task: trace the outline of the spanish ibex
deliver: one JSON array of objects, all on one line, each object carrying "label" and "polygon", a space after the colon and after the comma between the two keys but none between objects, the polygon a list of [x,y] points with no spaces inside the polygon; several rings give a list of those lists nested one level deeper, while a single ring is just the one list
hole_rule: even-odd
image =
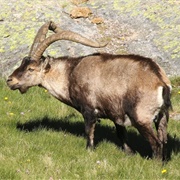
[{"label": "spanish ibex", "polygon": [[[171,107],[170,95],[171,91],[171,84],[163,69],[151,59],[135,55],[116,55],[101,53],[94,54],[77,58],[67,57],[54,58],[52,57],[44,57],[43,54],[47,47],[57,40],[68,40],[72,41],[96,48],[105,46],[107,44],[102,44],[87,39],[79,34],[69,31],[64,31],[57,27],[55,23],[51,22],[46,22],[39,30],[32,45],[29,56],[24,58],[20,66],[8,77],[7,82],[8,86],[13,90],[19,89],[20,93],[25,93],[30,87],[38,85],[48,90],[55,98],[79,111],[83,116],[85,123],[85,130],[87,137],[87,147],[93,147],[94,143],[94,136],[95,124],[98,118],[108,118],[113,121],[116,127],[117,134],[122,144],[122,148],[127,152],[131,151],[127,141],[125,123],[127,117],[130,119],[131,123],[149,142],[153,151],[153,155],[164,160],[165,154],[165,146],[167,142],[167,124],[169,116],[169,107]],[[55,33],[46,38],[47,30],[51,30]],[[154,132],[152,125],[154,121],[157,133]]]}]

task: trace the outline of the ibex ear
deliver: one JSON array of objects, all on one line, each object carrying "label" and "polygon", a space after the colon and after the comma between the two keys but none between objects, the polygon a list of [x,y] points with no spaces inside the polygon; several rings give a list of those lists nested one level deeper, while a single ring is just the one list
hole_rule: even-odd
[{"label": "ibex ear", "polygon": [[42,70],[45,72],[43,73],[47,73],[49,71],[51,67],[49,63],[50,59],[50,57],[46,57],[48,58],[45,58],[44,63],[43,61]]}]

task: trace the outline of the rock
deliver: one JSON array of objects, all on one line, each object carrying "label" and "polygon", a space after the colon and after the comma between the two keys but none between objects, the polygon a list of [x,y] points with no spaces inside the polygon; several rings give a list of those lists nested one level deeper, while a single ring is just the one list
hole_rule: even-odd
[{"label": "rock", "polygon": [[71,18],[86,18],[93,12],[87,7],[75,7],[70,13]]},{"label": "rock", "polygon": [[99,17],[94,17],[96,18],[91,19],[91,22],[94,24],[102,24],[104,22],[103,18]]},{"label": "rock", "polygon": [[19,2],[12,0],[8,0],[8,2],[4,1],[1,2],[1,8],[4,11],[0,11],[0,76],[7,76],[20,62],[24,56],[28,55],[29,50],[37,31],[41,25],[50,20],[51,20],[57,23],[62,30],[70,30],[80,34],[88,38],[100,41],[109,41],[107,46],[103,48],[93,48],[84,46],[77,43],[66,41],[59,41],[51,45],[43,55],[52,55],[56,57],[63,56],[77,56],[86,55],[97,52],[103,52],[117,54],[137,54],[152,58],[161,65],[169,76],[180,76],[180,60],[180,45],[179,47],[180,37],[176,35],[180,33],[180,14],[179,7],[176,2],[154,0],[154,3],[148,0],[130,1],[118,1],[110,0],[106,1],[102,0],[94,1],[96,0],[82,0],[46,1],[46,3],[39,0],[24,0]]},{"label": "rock", "polygon": [[71,0],[72,3],[76,5],[80,5],[79,4],[87,2],[89,0]]},{"label": "rock", "polygon": [[174,120],[180,120],[180,114],[173,114],[175,115],[171,115],[171,118]]}]

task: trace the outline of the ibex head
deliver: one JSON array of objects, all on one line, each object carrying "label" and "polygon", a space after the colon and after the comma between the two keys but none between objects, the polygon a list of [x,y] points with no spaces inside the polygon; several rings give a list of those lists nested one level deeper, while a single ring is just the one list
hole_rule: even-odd
[{"label": "ibex head", "polygon": [[[51,21],[46,23],[45,23],[39,30],[35,38],[28,56],[23,59],[21,65],[8,77],[7,82],[8,86],[13,90],[19,89],[20,93],[25,93],[28,89],[28,88],[36,85],[40,85],[41,79],[44,73],[47,73],[50,68],[49,61],[50,57],[44,57],[43,54],[47,47],[51,45],[54,42],[60,40],[68,40],[83,44],[87,46],[96,47],[96,48],[101,47],[103,47],[107,44],[100,44],[97,42],[92,41],[76,33],[69,31],[64,31],[57,27],[55,23]],[[55,32],[56,33],[52,35],[47,38],[46,37],[48,30]]]}]

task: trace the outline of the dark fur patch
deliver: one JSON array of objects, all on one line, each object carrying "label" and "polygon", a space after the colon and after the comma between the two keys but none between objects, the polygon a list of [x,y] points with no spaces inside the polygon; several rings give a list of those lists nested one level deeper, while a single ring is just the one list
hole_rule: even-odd
[{"label": "dark fur patch", "polygon": [[118,59],[116,58],[122,59],[126,59],[128,61],[132,61],[137,62],[143,67],[144,67],[148,66],[153,73],[157,75],[157,76],[161,78],[161,74],[160,71],[161,71],[159,67],[152,59],[144,57],[137,55],[129,54],[131,55],[120,55],[104,54],[93,54],[96,55],[100,55],[101,57],[104,61]]}]

